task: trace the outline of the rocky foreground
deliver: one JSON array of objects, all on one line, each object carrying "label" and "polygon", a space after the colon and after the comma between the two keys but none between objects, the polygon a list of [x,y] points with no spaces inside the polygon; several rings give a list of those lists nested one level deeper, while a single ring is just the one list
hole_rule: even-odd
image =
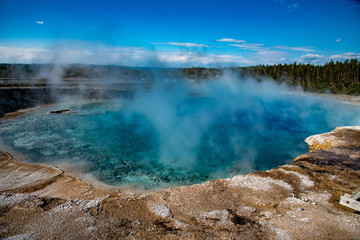
[{"label": "rocky foreground", "polygon": [[340,196],[346,193],[352,194],[360,185],[360,127],[338,127],[333,132],[309,137],[305,140],[309,145],[310,152],[297,157],[293,163],[264,172],[257,172],[244,176],[237,176],[229,179],[215,180],[192,186],[180,187],[149,193],[137,194],[121,193],[117,191],[96,188],[64,173],[62,170],[46,166],[20,163],[3,151],[0,155],[0,237],[7,239],[360,239],[360,214],[339,204]]}]

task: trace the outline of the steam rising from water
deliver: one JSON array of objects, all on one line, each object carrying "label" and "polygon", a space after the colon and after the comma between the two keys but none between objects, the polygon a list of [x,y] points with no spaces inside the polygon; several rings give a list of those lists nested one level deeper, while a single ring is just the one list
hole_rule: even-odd
[{"label": "steam rising from water", "polygon": [[105,102],[75,102],[59,103],[56,108],[70,108],[75,112],[67,115],[48,115],[49,109],[44,109],[22,117],[8,121],[0,125],[0,135],[6,144],[21,152],[26,153],[32,161],[47,162],[69,161],[73,165],[82,166],[83,171],[93,175],[101,181],[115,185],[133,185],[148,189],[170,186],[196,183],[210,179],[229,177],[237,174],[269,169],[286,163],[299,154],[307,151],[307,146],[303,141],[307,136],[331,130],[339,125],[359,125],[359,107],[333,101],[321,99],[298,92],[290,92],[287,88],[268,81],[257,82],[250,79],[238,79],[230,73],[225,73],[221,79],[207,80],[197,84],[189,84],[188,80],[159,78],[151,89],[137,91],[133,98],[118,98]]}]

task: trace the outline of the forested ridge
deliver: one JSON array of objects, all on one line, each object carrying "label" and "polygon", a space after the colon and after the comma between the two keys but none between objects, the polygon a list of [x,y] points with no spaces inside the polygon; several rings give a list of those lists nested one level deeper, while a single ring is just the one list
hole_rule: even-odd
[{"label": "forested ridge", "polygon": [[[251,77],[261,82],[265,78],[270,78],[278,82],[286,84],[290,86],[301,86],[305,91],[360,95],[360,62],[356,58],[342,62],[336,61],[331,61],[323,65],[317,65],[296,63],[288,64],[262,65],[242,67],[222,68],[205,68],[201,67],[187,68],[160,69],[142,68],[133,68],[118,66],[80,65],[68,65],[61,68],[59,77],[66,78],[94,78],[99,79],[103,78],[122,79],[133,81],[141,79],[143,81],[153,81],[156,76],[161,76],[164,78],[183,78],[192,79],[198,81],[221,77],[225,70],[229,70],[243,78]],[[54,73],[59,73],[58,66],[47,64],[0,64],[0,78],[41,78],[46,79]]]},{"label": "forested ridge", "polygon": [[[262,81],[265,77],[270,78],[278,82],[287,84],[290,86],[301,86],[305,91],[318,92],[324,92],[355,95],[360,95],[360,62],[356,58],[342,62],[336,61],[338,62],[331,61],[323,65],[302,64],[300,63],[267,65],[262,65],[242,67],[234,67],[229,69],[242,77],[240,78],[245,78],[249,77],[254,78],[259,81]],[[209,78],[219,76],[224,69],[212,68],[205,68],[198,67],[194,68],[188,68],[182,69],[183,75],[190,78]]]},{"label": "forested ridge", "polygon": [[360,95],[360,63],[356,58],[342,62],[336,61],[338,62],[331,61],[323,65],[300,64],[296,63],[288,64],[266,65],[262,65],[247,67],[241,67],[239,68],[244,76],[249,76],[257,78],[265,76],[273,79],[279,82],[284,82],[292,86],[301,86],[306,91],[322,92],[341,93],[355,95]]}]

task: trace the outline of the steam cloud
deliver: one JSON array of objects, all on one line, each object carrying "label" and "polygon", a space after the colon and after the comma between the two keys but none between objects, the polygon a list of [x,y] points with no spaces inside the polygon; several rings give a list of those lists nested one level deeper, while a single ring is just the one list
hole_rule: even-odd
[{"label": "steam cloud", "polygon": [[[227,173],[248,173],[255,170],[263,169],[262,162],[267,154],[277,156],[283,159],[274,159],[280,161],[290,160],[306,149],[306,145],[302,141],[309,134],[319,133],[349,122],[358,123],[359,115],[349,113],[347,108],[340,110],[339,115],[334,116],[330,115],[340,104],[333,101],[322,100],[310,94],[306,95],[299,90],[290,89],[283,85],[279,85],[269,80],[260,82],[250,79],[241,79],[233,72],[226,70],[221,78],[204,81],[198,84],[188,84],[189,79],[157,79],[153,88],[146,92],[139,92],[125,107],[129,118],[139,114],[143,116],[150,121],[158,134],[159,142],[159,161],[165,166],[175,168],[195,168],[206,165],[219,166],[219,172],[225,166]],[[287,141],[292,143],[296,146],[290,149]],[[275,155],[270,151],[279,151]],[[275,161],[269,157],[266,161]],[[274,138],[283,138],[278,140],[274,142]],[[263,163],[268,166],[273,163]],[[299,151],[298,145],[302,146]]]},{"label": "steam cloud", "polygon": [[[5,127],[9,132],[20,131],[12,136],[3,131],[2,138],[14,138],[4,141],[16,147],[18,151],[31,153],[36,152],[44,155],[35,157],[47,161],[76,158],[83,159],[78,153],[86,149],[91,162],[90,173],[95,175],[102,181],[112,184],[142,184],[147,188],[154,188],[171,185],[184,184],[248,173],[257,170],[269,169],[283,164],[300,154],[307,151],[307,147],[303,140],[310,135],[328,131],[340,125],[354,125],[360,123],[358,107],[331,100],[321,99],[314,95],[304,93],[298,89],[290,89],[286,86],[264,79],[260,82],[253,79],[240,78],[237,71],[224,70],[220,76],[199,81],[182,76],[170,75],[160,69],[148,69],[135,79],[122,79],[119,72],[110,67],[99,70],[96,66],[87,67],[88,74],[94,81],[78,80],[79,84],[70,86],[77,89],[76,96],[59,91],[68,81],[63,80],[67,67],[57,63],[52,67],[39,73],[39,78],[48,78],[54,99],[64,108],[75,108],[74,115],[78,120],[71,120],[65,117],[53,118],[52,126],[58,132],[44,134],[41,130],[37,133],[34,129],[48,130],[45,115],[28,123],[24,130],[20,129],[21,124]],[[94,87],[101,92],[100,96],[107,96],[108,103],[104,105],[104,109],[93,116],[83,117],[81,102],[85,96],[90,97]],[[114,89],[124,87],[129,80],[140,83],[136,89],[132,89],[132,97],[125,97],[114,94]],[[82,143],[77,137],[86,134],[97,141],[91,147],[91,143]],[[145,152],[149,151],[152,155],[141,155],[141,162],[135,164],[131,159],[140,159],[134,149]],[[126,126],[136,127],[135,136],[126,135]],[[115,154],[128,151],[122,155],[130,159],[123,159]],[[148,87],[147,79],[151,79],[152,86]],[[70,135],[61,138],[63,132]],[[128,142],[121,145],[115,141]],[[130,150],[121,148],[130,145]],[[155,155],[156,162],[150,159]],[[128,74],[128,70],[124,70],[124,75]],[[43,144],[45,137],[48,144]],[[141,145],[132,148],[136,143]],[[95,117],[103,113],[103,117]],[[95,133],[101,129],[100,134]]]}]

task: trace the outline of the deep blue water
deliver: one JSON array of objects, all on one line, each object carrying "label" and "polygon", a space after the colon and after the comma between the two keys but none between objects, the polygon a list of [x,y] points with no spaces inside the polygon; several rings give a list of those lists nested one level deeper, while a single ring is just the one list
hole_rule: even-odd
[{"label": "deep blue water", "polygon": [[[162,95],[161,91],[149,94],[133,99],[118,99],[111,101],[76,102],[53,105],[25,115],[0,123],[0,136],[5,144],[26,155],[34,162],[52,163],[57,162],[66,162],[75,166],[81,166],[81,171],[92,175],[102,182],[113,185],[130,185],[141,188],[150,189],[198,183],[211,179],[223,178],[259,170],[267,170],[292,161],[295,156],[308,151],[304,139],[310,135],[330,131],[340,125],[359,125],[359,107],[330,100],[322,100],[309,96],[283,94],[277,93],[270,96],[261,94],[250,94],[234,92],[221,93],[221,89],[216,88],[220,93],[204,95],[175,94],[170,90],[171,95]],[[73,112],[69,114],[46,114],[51,110],[70,108]]]}]

